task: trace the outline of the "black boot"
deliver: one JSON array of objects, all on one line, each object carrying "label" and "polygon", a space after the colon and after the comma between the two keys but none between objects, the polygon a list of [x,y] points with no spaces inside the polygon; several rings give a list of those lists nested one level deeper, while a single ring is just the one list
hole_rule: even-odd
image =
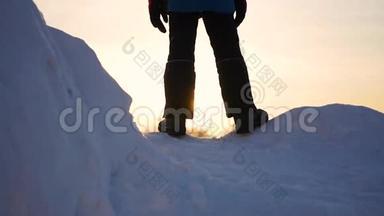
[{"label": "black boot", "polygon": [[159,123],[158,128],[159,132],[167,133],[168,135],[176,137],[184,136],[186,133],[186,125],[185,127],[186,119],[182,116],[178,117],[174,117],[171,116],[167,117]]},{"label": "black boot", "polygon": [[247,68],[243,58],[239,57],[222,61],[217,63],[217,67],[218,71],[222,95],[225,105],[227,118],[233,117],[236,125],[236,132],[240,134],[246,133],[250,133],[268,121],[268,114],[263,110],[257,109],[254,103]]},{"label": "black boot", "polygon": [[239,134],[246,134],[251,133],[258,128],[259,128],[263,125],[268,122],[269,118],[268,113],[265,111],[261,109],[257,109],[255,110],[251,109],[248,113],[234,116],[234,119],[236,127],[236,133]]},{"label": "black boot", "polygon": [[193,61],[176,61],[175,60],[167,62],[166,70],[164,75],[165,93],[166,103],[163,116],[165,119],[159,123],[159,132],[165,132],[172,136],[176,136],[185,135],[185,119],[193,119],[194,101],[195,79],[194,65]]}]

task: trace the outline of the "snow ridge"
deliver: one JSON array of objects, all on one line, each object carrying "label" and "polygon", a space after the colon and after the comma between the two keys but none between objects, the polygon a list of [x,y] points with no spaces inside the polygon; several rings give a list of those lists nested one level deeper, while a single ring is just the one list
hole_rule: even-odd
[{"label": "snow ridge", "polygon": [[[132,100],[105,71],[90,47],[83,41],[46,25],[37,8],[30,0],[1,0],[0,5],[0,100],[2,104],[0,108],[0,215],[12,216],[33,215],[78,216],[177,215],[190,216],[275,215],[314,215],[357,216],[364,215],[381,216],[384,212],[384,171],[381,166],[384,161],[384,115],[368,108],[336,104],[323,107],[306,107],[295,109],[276,118],[264,128],[249,136],[242,137],[230,134],[220,139],[210,140],[187,137],[183,139],[173,139],[161,134],[140,134],[128,112]],[[65,131],[59,120],[64,110],[74,109],[80,100],[82,121],[78,129],[70,133]],[[112,131],[110,126],[104,121],[110,110],[115,110],[118,121],[114,126],[124,126],[128,130],[123,132]],[[88,127],[86,118],[92,110],[96,112],[92,130]],[[68,115],[67,124],[78,121],[75,115]]]}]

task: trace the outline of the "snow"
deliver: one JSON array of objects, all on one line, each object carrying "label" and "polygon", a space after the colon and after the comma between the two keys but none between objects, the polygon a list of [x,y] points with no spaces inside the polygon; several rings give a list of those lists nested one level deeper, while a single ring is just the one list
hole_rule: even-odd
[{"label": "snow", "polygon": [[[46,25],[35,5],[30,0],[0,0],[0,7],[0,91],[0,173],[0,215],[13,216],[31,215],[82,216],[115,215],[120,216],[135,215],[243,215],[333,215],[337,216],[384,215],[384,170],[381,166],[384,161],[384,115],[368,108],[337,104],[321,107],[302,107],[280,116],[256,133],[248,136],[239,136],[231,134],[219,139],[201,139],[190,137],[175,139],[162,134],[140,134],[128,112],[132,100],[103,69],[94,52],[81,40]],[[70,134],[59,125],[60,113],[66,108],[75,107],[78,101],[81,105],[82,120],[79,128]],[[118,131],[104,120],[111,110],[115,111],[113,126],[119,126],[128,131]],[[89,128],[89,113],[96,110],[93,124],[95,128]],[[73,115],[66,120],[68,124],[77,120]],[[124,111],[121,121],[116,114],[119,111]]]}]

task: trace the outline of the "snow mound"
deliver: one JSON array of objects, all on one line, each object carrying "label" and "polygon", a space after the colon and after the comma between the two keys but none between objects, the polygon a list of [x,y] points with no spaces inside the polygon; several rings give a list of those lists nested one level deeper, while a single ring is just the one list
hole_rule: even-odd
[{"label": "snow mound", "polygon": [[[380,167],[384,160],[384,115],[368,108],[343,105],[298,108],[280,116],[252,135],[240,137],[233,134],[214,140],[192,138],[174,139],[161,134],[142,134],[138,132],[128,111],[132,100],[103,69],[94,52],[81,40],[46,25],[35,5],[29,0],[1,0],[0,5],[0,99],[2,103],[0,107],[0,215],[11,216],[36,215],[75,216],[128,215],[210,215],[299,215],[303,214],[312,215],[358,216],[363,215],[381,216],[384,212],[384,170]],[[74,126],[80,118],[79,128],[65,127],[60,120],[64,111],[70,111],[79,108],[78,115],[67,115],[64,124]],[[111,118],[112,122],[105,121],[106,116]]]},{"label": "snow mound", "polygon": [[[384,208],[380,206],[384,199],[384,172],[381,166],[384,159],[384,136],[381,131],[384,131],[384,115],[369,108],[336,104],[323,107],[309,107],[297,108],[274,119],[264,128],[249,136],[241,137],[231,134],[221,139],[215,140],[201,140],[193,138],[188,138],[184,140],[170,140],[163,135],[149,134],[148,138],[152,141],[153,148],[161,148],[163,152],[183,167],[189,170],[196,169],[204,176],[201,180],[203,189],[195,197],[190,195],[192,202],[200,203],[205,211],[198,215],[209,215],[209,209],[220,209],[220,215],[299,215],[304,212],[310,215],[379,215],[384,214]],[[304,124],[307,128],[300,124],[300,116],[306,116],[306,119],[316,116],[311,124]]]}]

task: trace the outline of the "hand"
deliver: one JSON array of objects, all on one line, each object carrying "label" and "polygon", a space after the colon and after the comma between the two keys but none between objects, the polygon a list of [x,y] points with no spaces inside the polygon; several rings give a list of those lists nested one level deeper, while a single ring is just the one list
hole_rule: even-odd
[{"label": "hand", "polygon": [[167,9],[167,0],[149,0],[149,8],[150,18],[151,22],[154,27],[159,29],[162,33],[166,33],[166,29],[162,21],[161,20],[161,16],[166,24],[168,22]]},{"label": "hand", "polygon": [[235,23],[236,27],[240,26],[240,25],[243,21],[245,18],[247,10],[247,1],[245,0],[235,0],[235,12],[236,10]]}]

